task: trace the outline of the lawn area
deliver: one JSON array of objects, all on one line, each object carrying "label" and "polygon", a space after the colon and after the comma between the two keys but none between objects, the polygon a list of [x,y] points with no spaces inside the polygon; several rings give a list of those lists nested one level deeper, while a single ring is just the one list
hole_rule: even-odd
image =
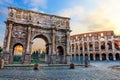
[{"label": "lawn area", "polygon": [[32,64],[37,63],[45,63],[45,61],[43,60],[32,60],[31,62]]},{"label": "lawn area", "polygon": [[[31,60],[31,64],[39,63],[43,63],[42,64],[46,62],[43,60]],[[21,62],[19,61],[14,61],[14,64],[21,64]]]}]

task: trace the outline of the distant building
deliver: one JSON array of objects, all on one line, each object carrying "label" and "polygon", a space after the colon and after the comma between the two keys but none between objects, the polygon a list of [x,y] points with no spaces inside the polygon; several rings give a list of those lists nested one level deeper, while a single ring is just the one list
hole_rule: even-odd
[{"label": "distant building", "polygon": [[120,60],[120,36],[116,36],[113,31],[102,31],[98,32],[94,32],[81,34],[73,35],[70,37],[70,50],[72,61],[78,62],[82,60],[88,59],[89,60],[101,60],[99,61],[104,60]]}]

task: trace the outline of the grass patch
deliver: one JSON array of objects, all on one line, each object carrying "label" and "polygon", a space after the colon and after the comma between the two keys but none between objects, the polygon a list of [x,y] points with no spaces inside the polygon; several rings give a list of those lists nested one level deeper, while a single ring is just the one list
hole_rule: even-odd
[{"label": "grass patch", "polygon": [[[44,64],[46,62],[43,60],[31,60],[31,64],[39,63],[40,64]],[[13,64],[21,64],[21,62],[19,61],[14,61]]]},{"label": "grass patch", "polygon": [[42,64],[46,62],[42,60],[32,60],[31,63],[33,64],[38,63],[42,63]]},{"label": "grass patch", "polygon": [[21,64],[21,62],[19,61],[14,61],[13,64]]}]

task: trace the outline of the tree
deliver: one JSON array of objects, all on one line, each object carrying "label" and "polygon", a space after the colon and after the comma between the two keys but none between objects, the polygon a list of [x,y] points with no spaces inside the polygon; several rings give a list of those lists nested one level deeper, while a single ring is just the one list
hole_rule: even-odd
[{"label": "tree", "polygon": [[1,53],[3,50],[4,49],[0,47],[0,56],[1,58]]},{"label": "tree", "polygon": [[31,56],[32,56],[33,59],[38,59],[39,57],[38,58],[39,55],[37,50],[36,52],[34,51]]},{"label": "tree", "polygon": [[2,52],[3,48],[0,47],[0,54]]},{"label": "tree", "polygon": [[35,51],[34,51],[31,56],[32,56],[33,59],[37,58],[36,57]]}]

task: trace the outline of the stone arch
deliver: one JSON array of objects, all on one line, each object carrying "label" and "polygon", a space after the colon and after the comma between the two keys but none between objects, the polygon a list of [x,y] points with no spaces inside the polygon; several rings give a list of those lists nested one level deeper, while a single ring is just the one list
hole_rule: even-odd
[{"label": "stone arch", "polygon": [[100,60],[100,56],[97,52],[95,55],[95,58],[96,60]]},{"label": "stone arch", "polygon": [[41,33],[36,33],[38,34],[33,35],[31,39],[31,43],[36,37],[42,38],[46,41],[44,42],[51,43],[51,41],[50,37],[47,37],[49,36]]},{"label": "stone arch", "polygon": [[90,53],[90,60],[94,60],[93,57],[93,53]]},{"label": "stone arch", "polygon": [[[25,48],[22,43],[23,42],[17,42],[13,44],[12,49],[15,49],[13,48],[17,45],[21,45],[24,49]],[[13,50],[12,51],[13,54]]]},{"label": "stone arch", "polygon": [[[22,43],[15,43],[12,48],[13,50],[12,50],[12,56],[11,57],[13,58],[11,59],[12,60],[11,63],[14,63],[14,61],[16,61],[16,57],[18,62],[22,63],[23,62],[23,59],[22,56],[24,56],[24,53],[25,51],[24,51],[25,49]],[[18,51],[15,50],[17,46],[19,46],[19,48],[22,48],[22,51],[19,51],[19,50]],[[16,56],[15,56],[15,52],[18,52],[19,53],[21,52],[21,54],[16,54]],[[18,55],[20,55],[19,57]],[[18,56],[18,57],[17,56]],[[19,61],[18,60],[19,60]]]},{"label": "stone arch", "polygon": [[95,42],[95,50],[97,50],[98,52],[99,48],[99,42]]},{"label": "stone arch", "polygon": [[80,56],[83,56],[83,54],[80,54]]},{"label": "stone arch", "polygon": [[71,55],[74,56],[74,54]]},{"label": "stone arch", "polygon": [[119,46],[119,42],[120,41],[116,40],[115,39],[114,44],[116,50],[120,50]]},{"label": "stone arch", "polygon": [[64,48],[61,46],[57,46],[57,51],[59,58],[59,63],[61,64],[65,63],[63,62],[64,58]]},{"label": "stone arch", "polygon": [[33,35],[31,39],[32,44],[30,44],[30,49],[31,47],[30,52],[31,54],[32,52],[32,48],[33,40],[37,38],[40,38],[44,40],[47,46],[44,47],[47,49],[48,49],[48,53],[46,54],[50,54],[51,52],[51,48],[50,50],[51,44],[50,40],[51,42],[50,37],[47,37],[49,36],[41,33],[36,33],[38,34]]},{"label": "stone arch", "polygon": [[85,60],[88,60],[88,54],[86,52],[85,56]]},{"label": "stone arch", "polygon": [[74,62],[74,54],[72,54],[72,55],[71,59],[72,57],[71,62]]},{"label": "stone arch", "polygon": [[65,47],[61,44],[57,45],[56,46],[56,50],[59,46],[63,48],[64,56],[65,54]]},{"label": "stone arch", "polygon": [[79,46],[80,50],[81,51],[82,51],[82,47],[83,49],[82,44],[82,43],[79,44],[80,48]]},{"label": "stone arch", "polygon": [[78,44],[76,42],[75,47],[76,45],[76,51],[78,51]]},{"label": "stone arch", "polygon": [[102,60],[106,60],[106,54],[104,52],[102,55]]},{"label": "stone arch", "polygon": [[61,46],[57,46],[58,51],[58,55],[62,55],[63,57],[64,53],[64,48]]},{"label": "stone arch", "polygon": [[101,44],[101,50],[105,50],[105,41],[102,41]]},{"label": "stone arch", "polygon": [[80,55],[80,63],[83,64],[83,60],[84,58],[82,52]]},{"label": "stone arch", "polygon": [[86,41],[85,43],[84,41],[84,50],[86,51],[88,47],[86,46],[88,46]]},{"label": "stone arch", "polygon": [[79,54],[76,54],[76,62],[79,62]]},{"label": "stone arch", "polygon": [[92,51],[93,50],[93,46],[92,42],[89,42],[89,51]]},{"label": "stone arch", "polygon": [[72,46],[72,52],[74,52],[74,44],[70,45]]},{"label": "stone arch", "polygon": [[108,50],[111,50],[112,48],[112,42],[110,41],[107,42],[108,48]]},{"label": "stone arch", "polygon": [[113,55],[114,54],[110,53],[109,53],[108,57],[109,55],[109,60],[113,60]]},{"label": "stone arch", "polygon": [[120,57],[119,53],[116,53],[115,56],[116,60],[120,60]]},{"label": "stone arch", "polygon": [[77,53],[76,56],[79,56]]}]

